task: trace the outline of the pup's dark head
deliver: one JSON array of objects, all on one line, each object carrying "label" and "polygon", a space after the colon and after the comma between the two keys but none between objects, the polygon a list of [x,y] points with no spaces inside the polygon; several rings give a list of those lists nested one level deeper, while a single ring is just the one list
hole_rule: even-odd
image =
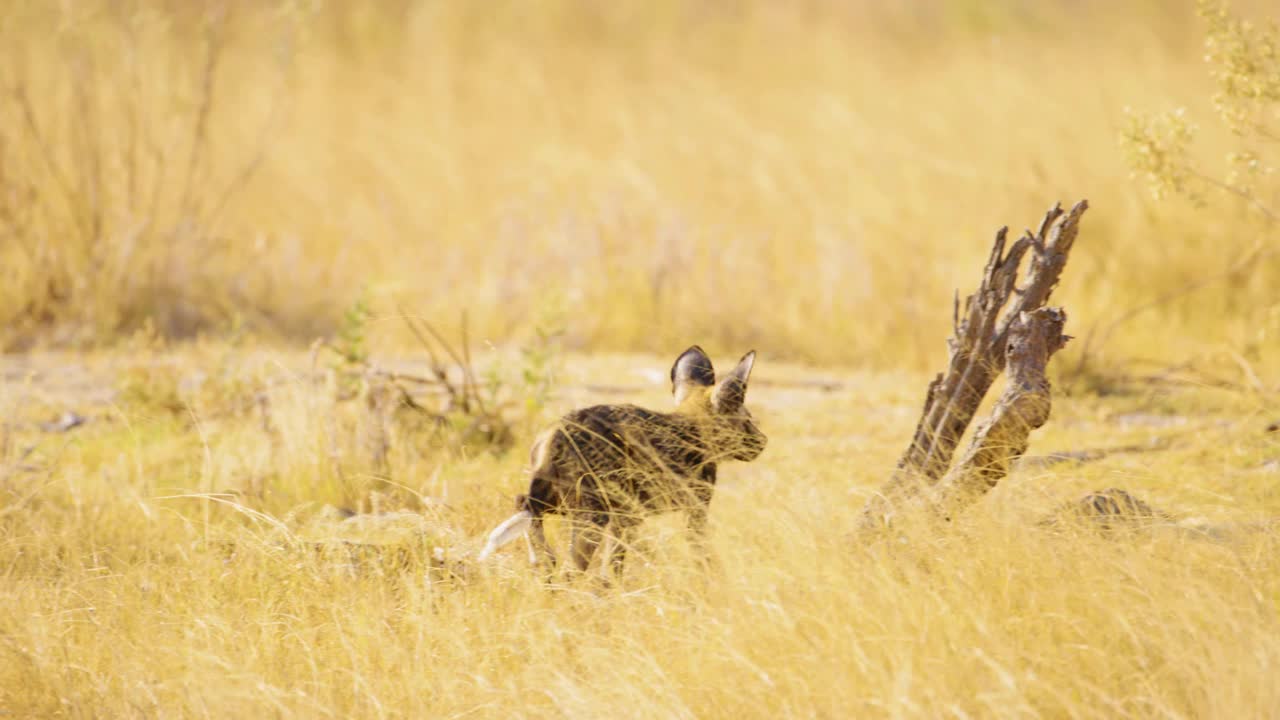
[{"label": "pup's dark head", "polygon": [[748,352],[728,375],[717,384],[711,360],[701,348],[695,345],[680,355],[672,369],[673,394],[678,405],[689,411],[707,412],[710,423],[711,435],[708,440],[713,452],[722,458],[744,461],[754,460],[762,453],[767,443],[767,438],[757,427],[745,405],[746,393],[755,358],[755,351]]}]

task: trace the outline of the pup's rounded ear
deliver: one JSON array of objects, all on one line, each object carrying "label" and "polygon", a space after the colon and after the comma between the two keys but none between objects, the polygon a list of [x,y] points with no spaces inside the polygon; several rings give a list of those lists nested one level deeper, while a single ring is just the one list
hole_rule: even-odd
[{"label": "pup's rounded ear", "polygon": [[694,345],[682,353],[673,364],[671,371],[672,390],[675,401],[677,405],[683,402],[695,387],[708,387],[713,385],[715,381],[715,376],[712,362],[705,352],[698,346]]},{"label": "pup's rounded ear", "polygon": [[756,354],[756,350],[749,350],[740,360],[730,375],[739,379],[745,384],[748,382],[754,365]]},{"label": "pup's rounded ear", "polygon": [[729,374],[716,388],[712,395],[713,408],[718,412],[736,412],[745,402],[745,397],[750,376],[755,360],[755,351],[753,350],[746,354]]}]

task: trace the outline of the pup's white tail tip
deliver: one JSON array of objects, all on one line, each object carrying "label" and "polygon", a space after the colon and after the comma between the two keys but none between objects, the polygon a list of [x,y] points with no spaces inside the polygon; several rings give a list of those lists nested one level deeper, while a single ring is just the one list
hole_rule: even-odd
[{"label": "pup's white tail tip", "polygon": [[490,534],[484,547],[477,557],[478,561],[483,562],[497,550],[526,533],[531,524],[532,516],[528,509],[515,514],[494,529]]}]

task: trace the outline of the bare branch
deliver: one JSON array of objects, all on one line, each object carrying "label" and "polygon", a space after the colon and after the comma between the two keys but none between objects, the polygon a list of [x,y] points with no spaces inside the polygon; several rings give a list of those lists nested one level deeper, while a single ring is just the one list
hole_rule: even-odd
[{"label": "bare branch", "polygon": [[1200,278],[1127,309],[1099,330],[1096,326],[1087,333],[1084,340],[1084,346],[1072,377],[1080,377],[1095,351],[1105,345],[1118,328],[1147,311],[1167,304],[1225,281],[1237,281],[1256,268],[1262,266],[1261,261],[1275,257],[1280,251],[1280,247],[1268,245],[1264,239],[1259,239],[1246,253],[1240,256],[1222,272]]},{"label": "bare branch", "polygon": [[478,384],[475,375],[469,348],[468,316],[465,309],[462,314],[461,327],[461,353],[463,360],[462,369],[464,381],[464,390],[483,416],[488,414],[478,389]]}]

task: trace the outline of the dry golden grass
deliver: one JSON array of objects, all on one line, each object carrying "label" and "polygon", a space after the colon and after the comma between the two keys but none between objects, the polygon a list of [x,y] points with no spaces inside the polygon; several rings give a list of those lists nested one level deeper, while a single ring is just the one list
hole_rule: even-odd
[{"label": "dry golden grass", "polygon": [[[305,338],[328,329],[362,290],[383,310],[393,295],[429,317],[454,318],[465,307],[483,336],[500,343],[523,336],[528,315],[555,307],[588,308],[569,328],[578,347],[656,352],[698,338],[757,345],[798,360],[931,367],[953,288],[966,288],[996,226],[1032,224],[1050,203],[1088,197],[1095,206],[1061,295],[1079,335],[1230,264],[1257,241],[1261,227],[1239,200],[1211,195],[1204,209],[1176,199],[1155,204],[1130,176],[1118,141],[1128,107],[1151,112],[1185,105],[1203,127],[1196,149],[1210,174],[1235,141],[1213,121],[1211,82],[1193,9],[1159,2],[1107,3],[756,3],[712,8],[683,2],[317,3],[136,2],[10,3],[0,16],[6,102],[0,105],[0,232],[7,230],[0,295],[9,342],[106,341],[151,319],[174,335],[244,326]],[[1273,255],[1253,271],[1146,311],[1109,338],[1100,357],[1157,359],[1240,355],[1256,363],[1258,344],[1275,343],[1280,262]]]},{"label": "dry golden grass", "polygon": [[[264,432],[257,412],[220,413],[215,410],[237,390],[307,364],[298,354],[233,353],[211,346],[139,357],[151,380],[145,393],[119,356],[72,359],[44,356],[6,364],[6,378],[42,367],[39,383],[5,383],[6,453],[0,544],[0,709],[15,716],[590,717],[1267,717],[1280,701],[1274,678],[1280,658],[1280,548],[1276,532],[1244,533],[1229,543],[1171,529],[1107,539],[1076,528],[1053,534],[1033,526],[1050,507],[1087,489],[1119,485],[1170,511],[1224,525],[1280,516],[1276,435],[1263,433],[1265,405],[1237,392],[1169,386],[1136,389],[1106,399],[1062,397],[1031,453],[1161,442],[1153,452],[1122,452],[1092,463],[1034,467],[1018,472],[947,534],[908,529],[900,544],[860,546],[846,536],[866,495],[883,479],[914,425],[921,376],[831,372],[761,362],[749,401],[772,443],[760,461],[726,465],[712,511],[713,545],[722,567],[709,577],[697,573],[673,515],[649,524],[621,587],[607,590],[587,581],[549,589],[533,577],[516,547],[468,578],[442,581],[417,563],[404,568],[367,559],[355,568],[279,544],[287,536],[402,542],[419,559],[426,554],[405,527],[456,556],[475,550],[521,489],[520,454],[462,456],[423,452],[422,435],[398,434],[386,481],[374,477],[342,410],[297,375],[270,390],[273,433]],[[663,358],[597,356],[570,359],[560,396],[546,414],[603,400],[667,405]],[[356,504],[375,489],[385,494],[381,509],[416,511],[379,533],[324,519],[321,503]],[[42,432],[25,421],[44,419],[76,399],[91,422],[66,434]],[[94,404],[83,392],[117,376],[128,389],[111,404]],[[817,377],[843,382],[832,392],[769,383]],[[623,386],[605,396],[581,389],[590,382]],[[339,425],[336,457],[327,443],[330,423]],[[422,505],[419,496],[444,500],[448,507]],[[165,409],[173,396],[189,409]]]},{"label": "dry golden grass", "polygon": [[[1280,410],[1280,258],[1266,253],[1234,275],[1179,294],[1276,242],[1276,230],[1229,193],[1155,201],[1132,179],[1119,143],[1126,109],[1184,107],[1204,125],[1194,147],[1206,175],[1239,143],[1212,122],[1212,90],[1193,9],[1161,2],[708,3],[557,0],[480,3],[87,1],[0,3],[0,345],[35,352],[0,359],[0,717],[1275,717],[1280,706],[1280,533],[1245,526],[1280,514]],[[581,582],[551,589],[530,575],[517,548],[452,579],[427,566],[434,546],[463,561],[521,492],[523,452],[539,424],[583,403],[629,401],[663,408],[669,360],[692,341],[725,358],[755,346],[761,357],[748,401],[771,442],[758,463],[725,465],[711,515],[717,573],[697,573],[674,517],[652,523],[620,589]],[[906,526],[898,542],[864,545],[847,537],[866,496],[883,480],[910,436],[929,372],[940,366],[953,288],[970,289],[996,226],[1034,223],[1048,204],[1086,197],[1092,206],[1058,293],[1078,340],[1054,360],[1055,411],[1030,453],[1130,447],[1089,463],[1027,464],[946,532]],[[334,331],[361,297],[374,311],[357,344],[383,361],[414,342],[393,312],[398,302],[445,327],[467,310],[483,376],[503,381],[517,440],[511,453],[433,441],[431,425],[396,422],[385,468],[368,457],[369,418],[304,377],[311,363],[297,344]],[[1060,501],[1113,485],[1188,519],[1188,526],[1107,538],[1078,527],[1050,533],[1034,523]],[[311,542],[338,539],[391,543],[407,554],[348,560]],[[371,528],[334,519],[323,506],[369,508],[412,512]],[[41,426],[70,409],[90,420],[67,432]],[[781,382],[816,377],[840,380],[832,392]],[[1280,208],[1272,180],[1254,198]]]}]

